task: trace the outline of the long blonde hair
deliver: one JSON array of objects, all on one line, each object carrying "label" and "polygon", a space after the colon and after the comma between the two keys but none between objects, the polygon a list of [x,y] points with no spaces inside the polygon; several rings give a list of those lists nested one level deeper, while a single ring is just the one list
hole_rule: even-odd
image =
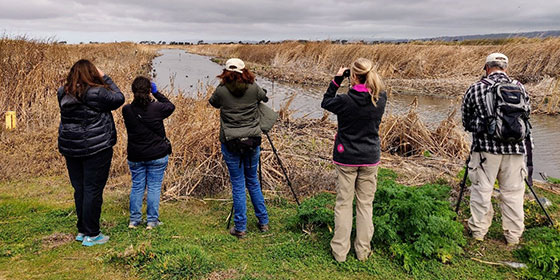
[{"label": "long blonde hair", "polygon": [[371,60],[364,58],[357,58],[353,63],[351,67],[351,75],[357,80],[365,84],[371,97],[372,102],[375,107],[380,93],[385,87],[382,80],[377,72],[376,68]]}]

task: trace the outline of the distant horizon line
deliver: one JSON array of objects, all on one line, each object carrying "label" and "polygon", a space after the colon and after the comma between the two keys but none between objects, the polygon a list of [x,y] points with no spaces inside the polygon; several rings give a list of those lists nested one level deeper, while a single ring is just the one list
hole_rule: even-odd
[{"label": "distant horizon line", "polygon": [[214,39],[210,40],[206,39],[168,40],[125,40],[119,41],[115,40],[107,41],[94,41],[84,42],[86,41],[68,43],[68,40],[58,39],[54,36],[47,37],[42,39],[30,37],[29,35],[14,35],[10,36],[5,34],[1,35],[0,38],[21,39],[33,41],[51,41],[55,43],[82,44],[97,43],[131,42],[136,43],[153,43],[157,44],[186,43],[195,44],[206,43],[211,44],[250,43],[276,43],[288,41],[307,41],[311,42],[326,41],[355,43],[358,42],[400,42],[425,41],[462,41],[482,39],[503,39],[524,37],[527,38],[537,38],[560,37],[560,29],[555,30],[532,31],[524,32],[489,33],[483,34],[455,35],[446,35],[430,37],[408,38],[369,38],[351,37],[332,39],[333,38],[315,39],[292,38],[290,39],[264,39],[238,40]]}]

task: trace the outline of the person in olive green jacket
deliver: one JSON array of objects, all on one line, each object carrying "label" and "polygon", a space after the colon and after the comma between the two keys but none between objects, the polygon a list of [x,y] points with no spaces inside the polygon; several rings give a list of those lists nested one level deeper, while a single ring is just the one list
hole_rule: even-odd
[{"label": "person in olive green jacket", "polygon": [[266,92],[255,83],[255,75],[245,68],[244,62],[239,59],[234,58],[227,61],[222,74],[216,77],[221,78],[221,83],[210,98],[209,103],[220,110],[220,138],[222,154],[228,168],[232,185],[232,190],[234,213],[234,224],[229,233],[239,238],[245,237],[247,228],[246,199],[245,188],[248,189],[258,222],[257,226],[262,233],[268,231],[268,215],[259,181],[257,175],[257,169],[260,157],[261,131],[258,108],[260,102],[268,102]]}]

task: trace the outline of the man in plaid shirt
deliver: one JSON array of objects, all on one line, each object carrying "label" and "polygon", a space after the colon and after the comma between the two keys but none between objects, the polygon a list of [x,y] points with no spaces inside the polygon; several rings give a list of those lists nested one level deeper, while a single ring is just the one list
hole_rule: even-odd
[{"label": "man in plaid shirt", "polygon": [[[470,204],[471,216],[467,223],[474,239],[482,241],[491,224],[494,212],[491,202],[495,179],[498,179],[500,189],[499,193],[500,207],[502,214],[502,226],[507,243],[512,246],[517,245],[524,230],[524,222],[523,201],[525,189],[524,178],[527,173],[524,157],[525,151],[525,145],[524,141],[517,143],[508,143],[502,142],[487,134],[486,130],[489,113],[486,106],[486,96],[492,94],[491,85],[488,81],[480,80],[469,87],[463,99],[462,108],[462,120],[464,128],[472,133],[473,143],[469,165],[469,178],[472,182]],[[495,82],[512,82],[518,85],[523,89],[527,102],[529,97],[521,83],[511,80],[506,73],[509,58],[500,53],[493,53],[488,56],[484,67],[487,77]]]}]

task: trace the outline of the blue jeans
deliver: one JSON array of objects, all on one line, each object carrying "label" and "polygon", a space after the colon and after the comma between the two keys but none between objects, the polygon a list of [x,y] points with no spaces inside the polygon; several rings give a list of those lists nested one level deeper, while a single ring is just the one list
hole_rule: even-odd
[{"label": "blue jeans", "polygon": [[164,175],[168,162],[168,156],[166,156],[161,158],[149,161],[135,162],[128,161],[128,163],[132,177],[132,186],[130,196],[130,222],[141,222],[142,217],[141,208],[145,189],[147,188],[147,222],[154,222],[158,221],[159,215],[159,211],[160,193]]},{"label": "blue jeans", "polygon": [[247,219],[246,193],[245,188],[248,190],[258,221],[261,225],[267,225],[269,221],[264,199],[261,189],[260,183],[257,176],[257,168],[259,163],[260,149],[260,145],[254,153],[242,158],[228,151],[226,146],[223,143],[221,147],[223,157],[228,167],[230,178],[232,185],[232,194],[233,198],[234,214],[233,218],[236,231],[246,231]]}]

